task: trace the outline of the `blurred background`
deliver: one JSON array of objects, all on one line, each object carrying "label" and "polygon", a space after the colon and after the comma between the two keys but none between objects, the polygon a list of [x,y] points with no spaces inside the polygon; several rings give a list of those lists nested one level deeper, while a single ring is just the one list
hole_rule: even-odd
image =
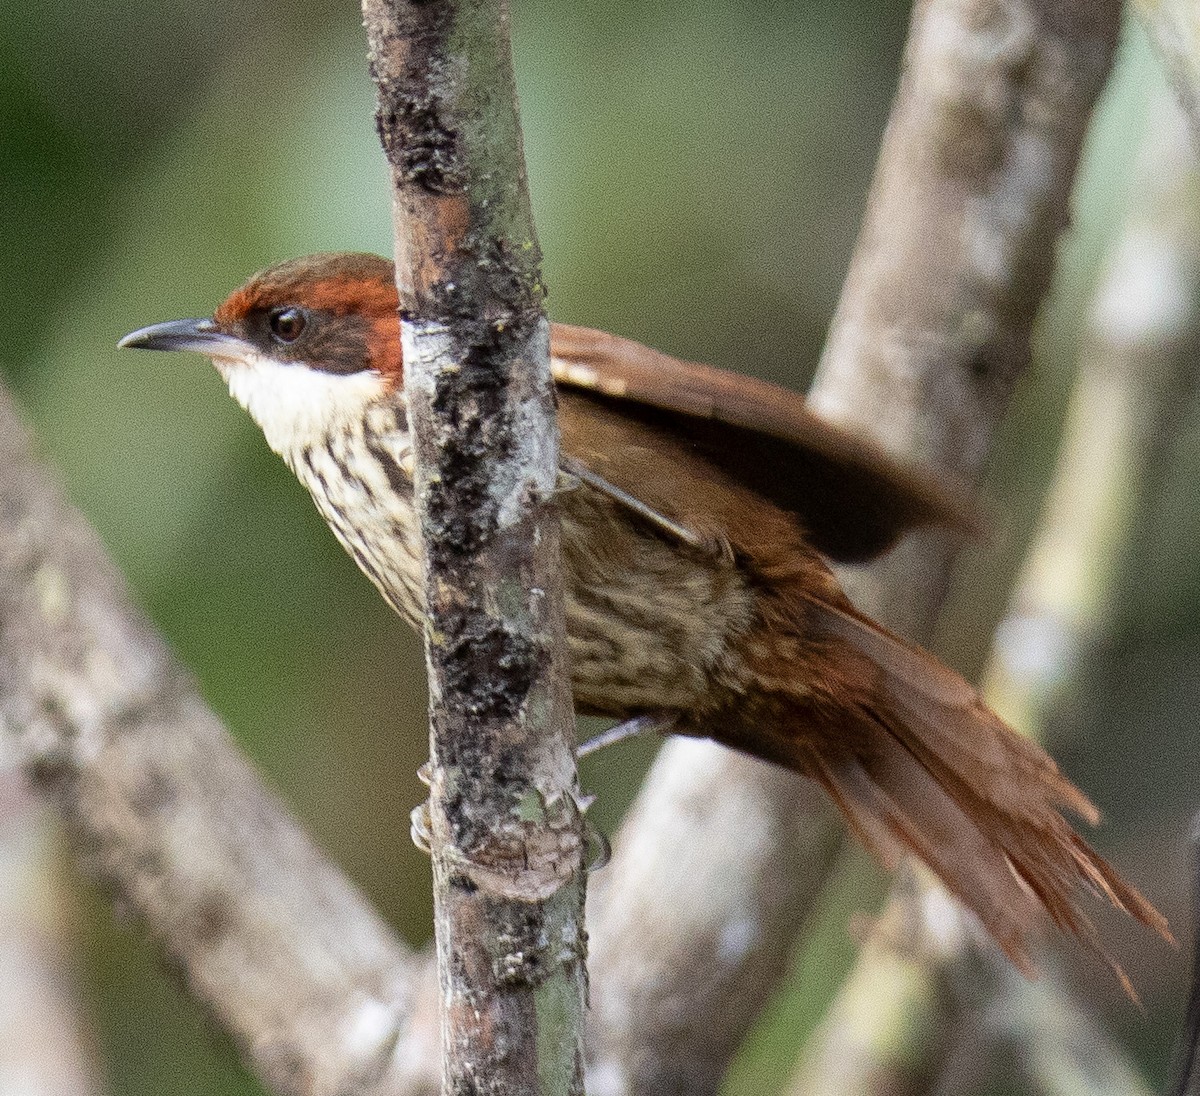
[{"label": "blurred background", "polygon": [[[414,774],[426,751],[420,647],[343,554],[299,487],[202,359],[116,352],[117,337],[148,322],[207,314],[236,284],[267,263],[317,250],[391,250],[389,201],[357,6],[321,0],[100,0],[92,5],[3,5],[0,18],[0,366],[74,498],[95,524],[138,595],[250,754],[329,851],[410,941],[430,934],[429,864],[408,841],[408,811],[425,796]],[[759,374],[801,389],[809,382],[848,262],[898,69],[910,9],[896,0],[702,0],[569,5],[516,0],[514,35],[529,171],[554,319],[609,329],[681,356]],[[1117,594],[1089,645],[1082,684],[1065,694],[1046,729],[1065,768],[1095,797],[1108,819],[1096,842],[1186,931],[1184,837],[1200,774],[1200,544],[1196,500],[1200,424],[1188,392],[1136,547],[1117,560]],[[1099,273],[1130,205],[1134,154],[1162,81],[1143,38],[1131,27],[1090,140],[1055,286],[986,487],[994,536],[965,555],[939,649],[959,669],[978,674],[1047,489],[1068,394]],[[115,1093],[228,1094],[260,1092],[222,1036],[188,1001],[135,924],[125,923],[64,855],[60,870],[70,898],[84,1008],[94,1026],[97,1066]],[[869,862],[853,860],[796,961],[796,974],[743,1052],[726,1087],[731,1095],[782,1092],[801,1044],[855,956],[848,916],[872,908],[884,884]],[[1183,957],[1132,933],[1118,945],[1147,1008],[1132,1009],[1106,974],[1085,966],[1071,974],[1155,1083],[1161,1082],[1185,995]],[[654,747],[636,743],[589,760],[584,774],[602,827],[613,830]]]}]

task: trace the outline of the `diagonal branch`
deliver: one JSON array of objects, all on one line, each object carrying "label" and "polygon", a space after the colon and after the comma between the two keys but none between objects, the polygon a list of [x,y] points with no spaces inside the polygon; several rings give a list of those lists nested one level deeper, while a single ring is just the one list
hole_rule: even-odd
[{"label": "diagonal branch", "polygon": [[[1053,272],[1057,237],[1069,221],[1068,205],[1085,130],[1111,64],[1121,21],[1117,0],[921,0],[915,7],[902,78],[883,145],[860,237],[811,395],[816,407],[837,421],[871,434],[890,448],[964,482],[976,482],[1015,383],[1031,358],[1030,333]],[[891,626],[917,638],[928,638],[947,583],[951,550],[931,536],[914,537],[856,584],[857,600]]]},{"label": "diagonal branch", "polygon": [[339,871],[328,862],[258,778],[153,628],[135,608],[94,533],[33,456],[28,437],[5,393],[0,395],[0,624],[0,759],[19,766],[31,783],[56,799],[76,833],[87,863],[144,922],[193,994],[234,1038],[247,1061],[270,1089],[287,1096],[353,1089],[365,1093],[432,1092],[431,1063],[418,1052],[431,1017],[417,1006],[422,967]]},{"label": "diagonal branch", "polygon": [[[1100,284],[1069,407],[1051,493],[993,653],[986,690],[989,700],[1029,734],[1041,738],[1048,711],[1077,677],[1087,651],[1111,614],[1122,560],[1142,560],[1147,516],[1165,473],[1163,450],[1178,434],[1181,395],[1195,389],[1198,313],[1193,304],[1200,281],[1195,204],[1189,197],[1196,183],[1196,165],[1182,113],[1169,100],[1155,99],[1134,185],[1141,201],[1132,207]],[[888,1003],[842,994],[818,1036],[816,1049],[794,1091],[810,1092],[845,1080],[838,1043],[848,1029],[867,1034],[856,1060],[872,1083],[859,1086],[864,1093],[901,1090],[889,1079],[920,1061],[929,1069],[941,1050],[931,1045],[901,1047],[889,1036],[899,1017],[925,1016],[924,1028],[954,1029],[963,1022],[963,1000],[938,990],[972,979],[995,990],[994,1013],[1007,1004],[1010,1017],[1035,1011],[1058,1019],[1036,1031],[1013,1022],[990,1024],[984,1042],[1022,1041],[1027,1068],[1060,1079],[1050,1091],[1105,1093],[1147,1091],[1113,1039],[1103,1034],[1052,972],[1030,987],[998,971],[995,951],[966,932],[952,946],[920,947],[905,961],[885,947],[867,948],[851,980],[865,985],[891,964],[907,963],[909,997]]]},{"label": "diagonal branch", "polygon": [[[1120,18],[1116,0],[1052,3],[1035,0],[922,0],[916,5],[905,64],[858,245],[812,397],[818,409],[840,422],[875,435],[895,452],[968,482],[977,478],[1015,380],[1029,359],[1029,333],[1052,271],[1056,238],[1064,225],[1082,137],[1110,64]],[[713,1093],[750,1023],[772,993],[829,864],[830,823],[812,787],[750,762],[683,744],[664,750],[617,845],[592,911],[593,1093]],[[879,565],[844,577],[861,607],[917,639],[927,638],[947,583],[952,550],[937,535],[914,536]],[[713,840],[714,829],[741,818],[759,820],[752,840]],[[631,937],[630,910],[656,912],[655,930]],[[663,880],[675,884],[664,902]]]}]

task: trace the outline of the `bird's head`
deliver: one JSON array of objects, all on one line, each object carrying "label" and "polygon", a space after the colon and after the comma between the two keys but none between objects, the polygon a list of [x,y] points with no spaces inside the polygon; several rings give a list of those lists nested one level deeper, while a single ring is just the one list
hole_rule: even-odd
[{"label": "bird's head", "polygon": [[210,357],[234,396],[261,426],[271,447],[284,456],[323,439],[340,425],[360,419],[367,404],[401,390],[402,361],[393,263],[371,254],[327,254],[310,256],[276,265],[258,273],[233,293],[208,318],[171,321],[136,330],[120,340],[119,347],[200,352]]}]

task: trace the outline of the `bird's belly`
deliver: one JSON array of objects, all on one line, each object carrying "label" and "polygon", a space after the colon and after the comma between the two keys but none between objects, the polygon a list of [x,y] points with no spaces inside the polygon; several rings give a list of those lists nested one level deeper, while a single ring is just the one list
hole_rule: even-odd
[{"label": "bird's belly", "polygon": [[746,629],[754,611],[753,597],[739,569],[730,562],[704,559],[639,524],[607,499],[584,487],[562,497],[564,579],[572,682],[577,711],[623,718],[639,712],[702,708],[714,681],[730,681],[738,676],[740,660],[732,640]]},{"label": "bird's belly", "polygon": [[390,604],[414,629],[421,631],[424,614],[422,562],[406,445],[397,447],[402,435],[385,436],[387,444],[364,442],[361,434],[352,433],[300,452],[288,461],[309,490],[319,511],[341,543]]},{"label": "bird's belly", "polygon": [[[585,487],[561,494],[566,621],[573,692],[578,711],[620,717],[647,710],[695,709],[713,680],[734,672],[730,637],[743,631],[753,611],[752,597],[739,570],[729,562],[700,560],[654,531],[642,527],[604,497]],[[420,543],[410,482],[400,454],[347,452],[337,445],[309,449],[292,462],[336,536],[396,611],[418,631],[422,628],[425,608]]]}]

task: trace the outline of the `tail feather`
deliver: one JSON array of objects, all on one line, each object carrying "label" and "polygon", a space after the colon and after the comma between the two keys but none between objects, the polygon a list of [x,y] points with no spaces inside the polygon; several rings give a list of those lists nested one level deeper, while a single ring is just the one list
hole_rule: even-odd
[{"label": "tail feather", "polygon": [[1023,972],[1031,975],[1034,969],[1026,947],[1027,929],[1036,912],[1033,898],[1010,869],[1005,856],[913,757],[903,749],[888,751],[885,746],[869,761],[813,757],[810,771],[825,788],[864,844],[890,866],[895,861],[897,844],[926,863],[966,905],[973,909],[1006,953]]},{"label": "tail feather", "polygon": [[839,656],[830,662],[842,669],[825,679],[822,693],[798,692],[795,724],[736,744],[811,775],[823,785],[864,843],[888,861],[898,845],[919,856],[978,917],[1020,969],[1033,973],[1027,941],[1043,910],[1108,963],[1131,993],[1128,981],[1102,947],[1095,926],[1079,904],[1080,889],[1091,891],[1171,940],[1167,922],[1149,902],[1079,836],[1061,812],[1066,809],[1095,825],[1100,813],[1038,745],[1017,734],[990,710],[967,682],[925,652],[902,641],[850,607],[812,601],[806,615],[819,643]]}]

